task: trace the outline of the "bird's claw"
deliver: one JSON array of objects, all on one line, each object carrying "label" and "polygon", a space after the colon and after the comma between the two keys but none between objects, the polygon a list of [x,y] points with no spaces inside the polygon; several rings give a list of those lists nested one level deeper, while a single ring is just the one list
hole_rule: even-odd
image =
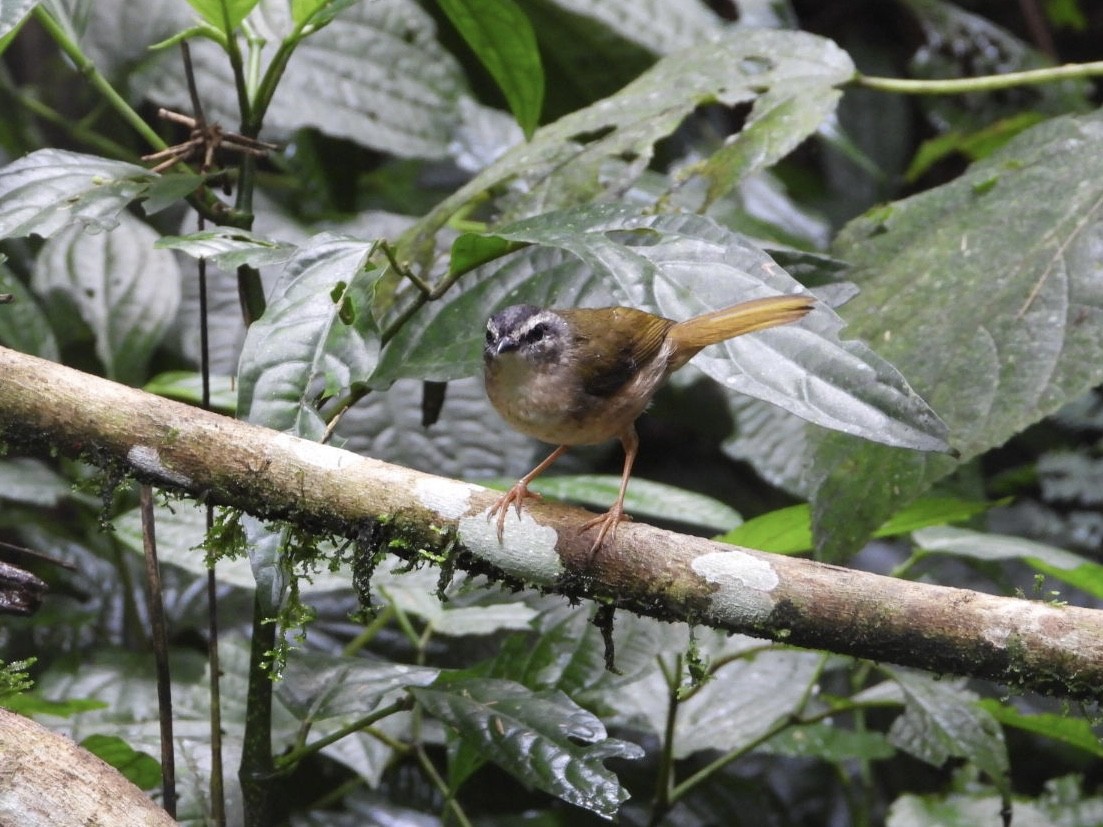
[{"label": "bird's claw", "polygon": [[497,514],[497,536],[499,543],[503,543],[504,533],[504,525],[510,504],[513,504],[520,520],[523,502],[527,499],[541,499],[541,495],[530,491],[525,484],[518,482],[494,502],[488,512],[487,518],[488,522]]},{"label": "bird's claw", "polygon": [[591,556],[595,554],[607,538],[610,544],[615,542],[617,528],[620,522],[631,521],[631,516],[625,513],[622,505],[618,502],[605,513],[587,521],[579,529],[580,534],[595,527],[599,527],[595,540],[590,551]]}]

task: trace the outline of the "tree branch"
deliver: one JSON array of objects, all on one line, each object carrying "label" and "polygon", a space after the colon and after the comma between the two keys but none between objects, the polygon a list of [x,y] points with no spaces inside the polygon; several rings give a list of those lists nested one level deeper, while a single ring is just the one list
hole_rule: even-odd
[{"label": "tree branch", "polygon": [[207,500],[343,536],[364,538],[407,557],[448,555],[449,565],[578,598],[597,598],[606,604],[671,621],[686,621],[798,645],[931,670],[980,677],[1039,692],[1083,698],[1103,698],[1103,612],[913,582],[715,543],[632,522],[621,527],[614,544],[591,556],[589,539],[576,530],[588,515],[576,508],[552,503],[531,503],[519,519],[511,511],[503,545],[485,515],[497,494],[479,486],[417,472],[170,401],[49,362],[0,347],[0,435],[11,443],[41,443],[99,464],[124,464],[138,479]]},{"label": "tree branch", "polygon": [[93,824],[110,824],[119,827],[168,827],[178,823],[118,771],[67,738],[15,713],[0,708],[0,824],[18,824],[24,827],[75,827]]}]

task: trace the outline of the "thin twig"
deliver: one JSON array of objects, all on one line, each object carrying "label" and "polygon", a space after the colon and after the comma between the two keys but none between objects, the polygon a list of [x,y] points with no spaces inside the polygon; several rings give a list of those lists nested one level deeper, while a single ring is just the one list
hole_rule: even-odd
[{"label": "thin twig", "polygon": [[139,491],[147,589],[148,607],[156,672],[161,744],[162,787],[165,811],[172,817],[176,818],[176,799],[171,682],[168,658],[167,630],[162,599],[162,586],[157,557],[152,489],[148,484],[142,484]]}]

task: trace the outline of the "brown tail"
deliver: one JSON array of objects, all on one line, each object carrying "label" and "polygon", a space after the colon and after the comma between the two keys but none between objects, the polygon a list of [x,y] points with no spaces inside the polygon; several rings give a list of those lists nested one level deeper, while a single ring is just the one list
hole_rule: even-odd
[{"label": "brown tail", "polygon": [[677,361],[682,364],[706,346],[744,334],[797,321],[810,311],[814,302],[812,296],[798,295],[766,297],[708,313],[674,324],[667,333],[667,339],[674,344]]}]

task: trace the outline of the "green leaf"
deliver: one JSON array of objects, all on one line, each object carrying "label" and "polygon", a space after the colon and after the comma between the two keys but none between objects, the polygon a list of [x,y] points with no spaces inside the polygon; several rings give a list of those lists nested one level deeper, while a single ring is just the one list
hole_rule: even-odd
[{"label": "green leaf", "polygon": [[12,238],[35,234],[46,238],[73,223],[108,231],[117,225],[119,215],[131,201],[143,196],[157,176],[148,170],[133,164],[58,149],[44,149],[30,153],[0,169],[0,238]]},{"label": "green leaf", "polygon": [[915,542],[926,552],[948,553],[961,557],[983,560],[1019,559],[1036,570],[1099,598],[1103,598],[1103,566],[1089,559],[1060,548],[1018,537],[947,527],[924,529],[915,533]]},{"label": "green leaf", "polygon": [[175,317],[181,295],[181,274],[176,260],[169,252],[153,249],[157,232],[128,213],[120,213],[113,231],[92,233],[75,223],[59,230],[47,241],[36,260],[31,287],[49,309],[56,330],[62,330],[75,314],[91,332],[95,342],[95,351],[109,378],[128,384],[139,384],[146,378],[149,361]]},{"label": "green leaf", "polygon": [[836,86],[840,79],[835,73],[824,72],[823,67],[811,62],[803,67],[793,66],[755,100],[748,120],[741,131],[705,160],[682,171],[679,176],[699,175],[706,179],[708,186],[702,208],[706,208],[731,191],[741,180],[780,161],[795,149],[833,115],[842,93]]},{"label": "green leaf", "polygon": [[769,650],[735,661],[720,672],[681,706],[676,726],[673,753],[676,758],[685,758],[703,750],[715,749],[724,752],[747,747],[762,738],[778,723],[797,713],[806,701],[813,684],[819,677],[823,656],[815,653],[786,650]]},{"label": "green leaf", "polygon": [[196,258],[207,259],[223,270],[231,271],[242,265],[262,267],[285,263],[293,254],[296,248],[292,244],[263,238],[247,231],[226,227],[219,227],[182,236],[163,236],[157,242],[154,247],[179,251]]},{"label": "green leaf", "polygon": [[[537,216],[496,230],[493,235],[506,240],[562,249],[577,257],[577,264],[538,248],[524,249],[470,273],[472,282],[411,320],[387,347],[376,380],[406,376],[443,381],[480,371],[486,315],[509,304],[524,302],[547,306],[630,305],[680,320],[758,296],[797,293],[802,287],[767,255],[743,237],[697,215],[642,215],[630,206],[601,204]],[[945,427],[896,370],[860,342],[839,340],[841,321],[823,301],[801,322],[726,341],[698,355],[692,363],[728,390],[767,401],[816,424],[882,442],[924,450],[943,450]]]},{"label": "green leaf", "polygon": [[0,306],[0,344],[13,349],[53,361],[60,361],[60,350],[47,316],[30,290],[0,261],[0,293],[12,294],[13,298],[11,302]]},{"label": "green leaf", "polygon": [[191,173],[174,171],[159,174],[151,183],[145,192],[145,199],[142,204],[143,211],[146,216],[150,216],[168,208],[179,204],[198,189],[204,182],[203,176]]},{"label": "green leaf", "polygon": [[79,745],[118,770],[126,778],[142,790],[150,790],[158,786],[162,780],[160,763],[150,755],[135,750],[120,737],[112,735],[94,734],[84,738]]},{"label": "green leaf", "polygon": [[311,651],[295,651],[289,657],[282,679],[276,687],[276,694],[284,705],[298,720],[309,723],[336,717],[353,718],[361,717],[373,711],[385,696],[408,686],[421,686],[431,683],[439,673],[439,669],[348,657],[339,657]]},{"label": "green leaf", "polygon": [[315,404],[320,394],[328,396],[364,381],[374,372],[379,352],[379,332],[371,312],[372,294],[380,272],[366,262],[375,244],[324,233],[314,237],[294,254],[271,292],[271,298],[262,317],[250,326],[243,347],[238,378],[238,416],[308,438],[320,438],[326,427]]},{"label": "green leaf", "polygon": [[[813,547],[810,505],[799,504],[763,514],[748,521],[717,538],[719,541],[770,552],[786,554],[810,551]],[[950,497],[920,499],[906,506],[876,531],[874,537],[891,537],[909,533],[925,527],[963,521],[986,511],[1000,503],[966,501]]]},{"label": "green leaf", "polygon": [[1005,796],[1010,796],[1009,760],[1002,730],[993,716],[977,704],[975,694],[962,688],[960,682],[934,679],[924,674],[900,669],[886,669],[904,692],[905,710],[891,725],[888,737],[893,745],[935,767],[942,767],[951,756],[969,760],[985,773]]},{"label": "green leaf", "polygon": [[763,751],[787,756],[814,758],[833,763],[856,759],[867,761],[882,760],[893,757],[896,751],[888,742],[885,735],[876,731],[859,731],[842,728],[831,724],[817,723],[790,727],[766,743]]},{"label": "green leaf", "polygon": [[[537,130],[531,141],[513,148],[420,220],[410,241],[416,248],[471,202],[513,180],[515,195],[501,201],[503,221],[585,203],[610,190],[618,197],[648,168],[656,142],[672,133],[699,105],[715,103],[730,106],[751,102],[775,85],[812,77],[829,86],[845,83],[855,72],[849,57],[831,41],[796,31],[756,31],[729,29],[711,40],[697,42],[665,58],[615,94]],[[779,123],[771,134],[776,141],[784,133],[789,141],[802,131],[806,124],[795,122],[791,131]]]},{"label": "green leaf", "polygon": [[527,137],[531,137],[539,121],[544,95],[544,77],[535,35],[528,17],[513,0],[437,0],[439,5],[501,89],[513,114]]},{"label": "green leaf", "polygon": [[[619,614],[616,620],[616,674],[606,670],[601,633],[593,623],[591,613],[565,607],[563,611],[549,611],[537,620],[535,632],[511,635],[503,644],[489,667],[488,676],[516,681],[534,690],[560,690],[587,708],[606,707],[618,712],[622,688],[645,673],[656,671],[656,657],[663,651],[684,651],[686,644],[685,626],[675,627],[627,613]],[[676,638],[672,644],[667,644],[670,637]]]},{"label": "green leaf", "polygon": [[316,29],[328,24],[343,10],[360,2],[360,0],[290,0],[292,19],[297,26],[307,22]]},{"label": "green leaf", "polygon": [[[202,374],[190,371],[171,371],[159,374],[147,382],[143,387],[145,391],[168,398],[199,405],[202,401]],[[211,409],[230,415],[236,410],[237,392],[234,386],[234,377],[227,375],[215,375],[210,377],[210,401]]]},{"label": "green leaf", "polygon": [[641,758],[644,752],[634,744],[608,738],[600,720],[557,691],[533,692],[511,681],[478,678],[442,679],[429,686],[410,689],[420,705],[430,714],[454,729],[463,741],[474,745],[483,756],[525,783],[610,819],[629,795],[603,763],[607,758]]},{"label": "green leaf", "polygon": [[958,132],[946,132],[924,142],[917,151],[905,175],[906,180],[913,183],[937,163],[951,155],[958,153],[973,161],[986,157],[1020,132],[1044,120],[1044,116],[1036,112],[1024,112],[1006,119],[1002,119],[976,132],[965,134]]},{"label": "green leaf", "polygon": [[203,20],[226,35],[231,36],[250,12],[260,0],[187,0],[188,4],[198,13]]},{"label": "green leaf", "polygon": [[[877,210],[851,223],[840,236],[833,252],[854,265],[849,274],[862,290],[842,311],[852,335],[860,336],[900,369],[949,426],[952,443],[966,460],[1000,444],[1103,381],[1103,264],[1094,241],[1103,224],[1103,115],[1055,118],[1029,130],[949,184]],[[817,441],[811,473],[814,521],[819,551],[832,559],[859,546],[877,525],[955,467],[954,460],[895,451],[830,434]]]},{"label": "green leaf", "polygon": [[1023,713],[1011,706],[993,699],[983,699],[978,701],[978,705],[992,715],[999,723],[1075,747],[1097,757],[1103,757],[1103,743],[1094,731],[1090,721],[1081,717],[1074,717],[1069,714],[1039,713],[1031,714]]},{"label": "green leaf", "polygon": [[25,693],[20,695],[3,698],[1,705],[11,711],[30,717],[45,715],[66,718],[85,712],[104,709],[109,705],[103,701],[89,698],[74,698],[62,700],[52,700],[44,698],[32,693]]},{"label": "green leaf", "polygon": [[6,501],[52,508],[73,496],[73,488],[72,483],[41,461],[28,457],[12,457],[0,460],[0,498]]},{"label": "green leaf", "polygon": [[[721,530],[740,523],[742,519],[739,513],[714,498],[669,485],[638,478],[633,478],[624,501],[626,509],[632,514],[653,519],[667,520],[714,530]],[[530,489],[542,495],[606,508],[612,505],[619,493],[620,477],[615,475],[557,475],[539,479],[530,485]],[[511,483],[505,483],[503,490]]]}]

